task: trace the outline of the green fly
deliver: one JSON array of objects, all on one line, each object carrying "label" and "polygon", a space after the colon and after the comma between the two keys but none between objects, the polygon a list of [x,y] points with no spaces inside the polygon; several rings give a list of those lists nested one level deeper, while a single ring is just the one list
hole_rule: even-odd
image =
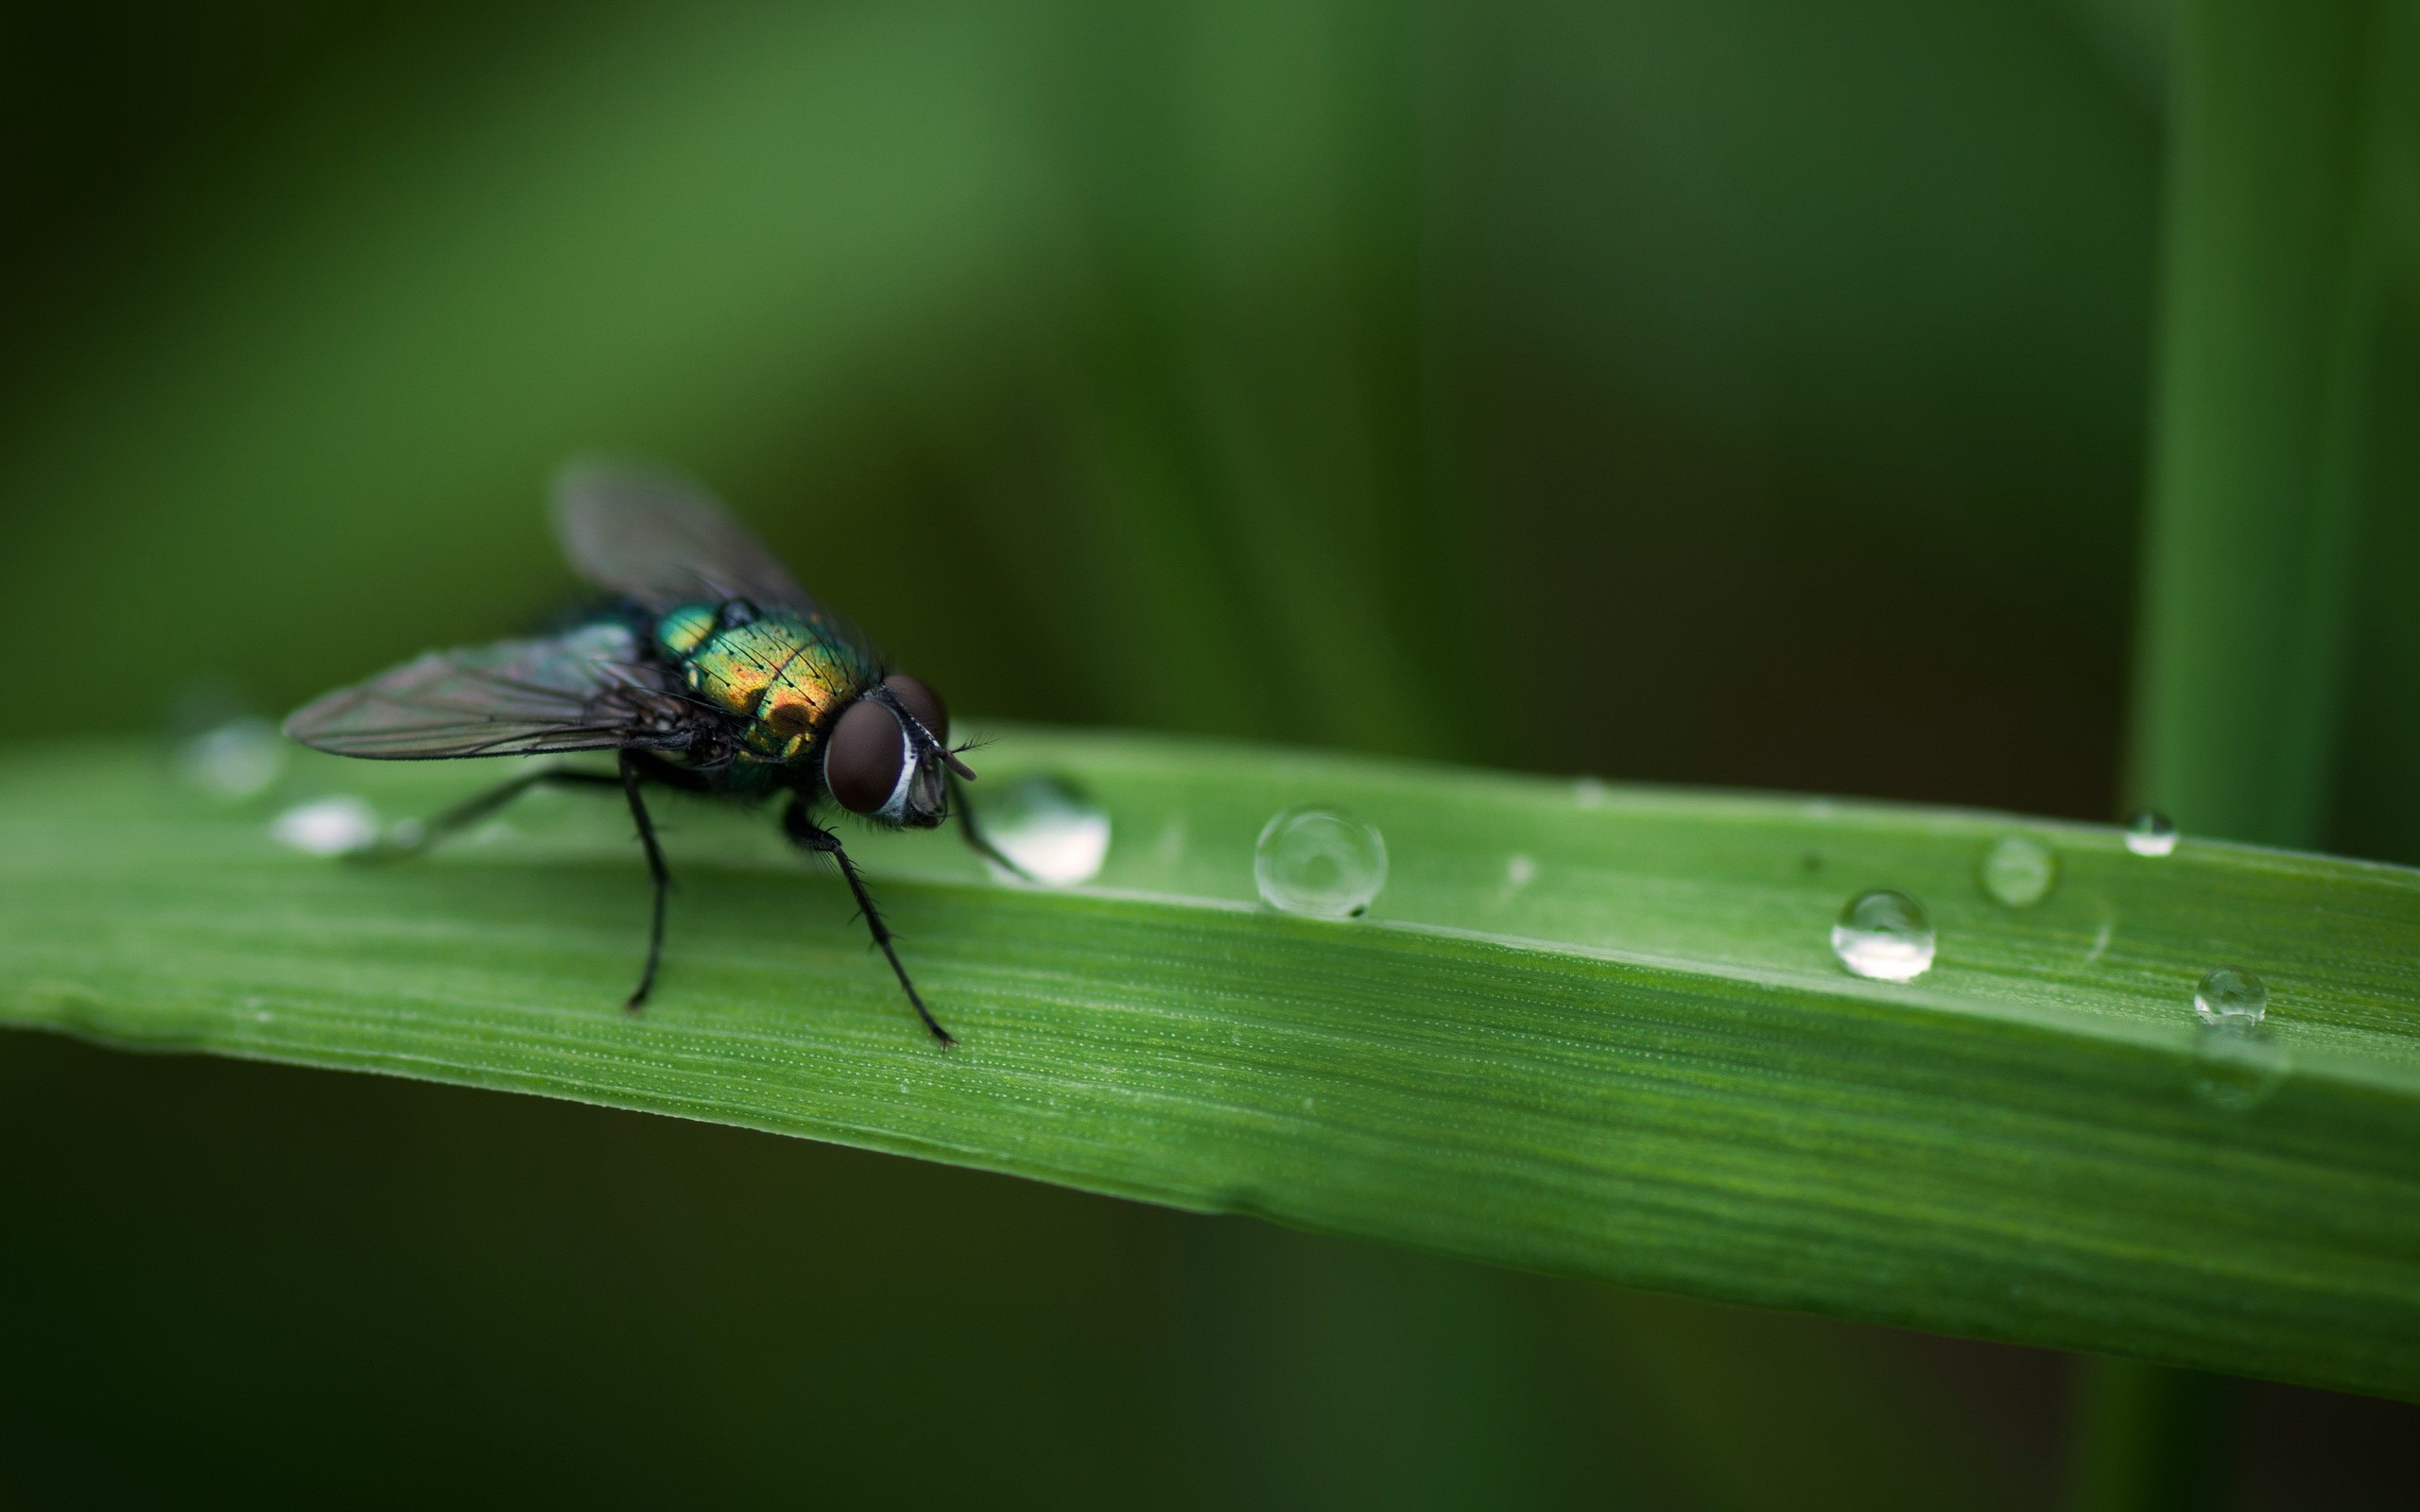
[{"label": "green fly", "polygon": [[357,685],[325,695],[287,718],[286,734],[320,750],[370,759],[414,760],[614,751],[616,774],[547,767],[524,774],[418,826],[415,850],[479,820],[538,784],[617,788],[627,801],[654,882],[646,965],[626,1006],[637,1011],[652,991],[662,953],[669,876],[643,793],[649,784],[752,802],[781,799],[783,833],[807,852],[832,857],[918,1017],[942,1046],[956,1042],[930,1012],[899,958],[891,933],[838,836],[817,818],[823,799],[879,827],[934,829],[957,813],[969,844],[1017,871],[976,829],[958,784],[975,776],[949,744],[947,709],[930,686],[892,668],[856,628],[822,610],[771,555],[701,486],[676,473],[628,464],[576,462],[557,475],[553,520],[569,564],[612,602],[562,634],[425,654]]}]

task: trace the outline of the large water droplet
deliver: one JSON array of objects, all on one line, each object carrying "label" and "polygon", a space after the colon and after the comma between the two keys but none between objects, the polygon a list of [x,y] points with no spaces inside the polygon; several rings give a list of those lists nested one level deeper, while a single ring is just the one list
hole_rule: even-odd
[{"label": "large water droplet", "polygon": [[2178,843],[2178,831],[2172,820],[2156,810],[2144,809],[2134,815],[2125,828],[2125,843],[2129,850],[2137,855],[2154,857],[2165,856],[2172,852]]},{"label": "large water droplet", "polygon": [[1842,909],[1830,934],[1835,954],[1851,972],[1861,977],[1904,983],[1927,971],[1933,963],[1937,944],[1933,928],[1923,906],[1908,895],[1892,889],[1877,889],[1857,896]]},{"label": "large water droplet", "polygon": [[2268,1100],[2280,1088],[2291,1070],[2291,1057],[2268,1028],[2252,1018],[2235,1017],[2205,1024],[2197,1030],[2192,1063],[2191,1090],[2200,1100],[2230,1112],[2242,1112]]},{"label": "large water droplet", "polygon": [[1383,887],[1389,867],[1386,847],[1378,829],[1346,813],[1317,807],[1300,807],[1282,812],[1269,821],[1259,835],[1254,853],[1254,879],[1260,895],[1270,906],[1286,912],[1335,919],[1362,913]]},{"label": "large water droplet", "polygon": [[289,748],[273,723],[261,717],[240,717],[226,721],[178,743],[175,765],[181,782],[228,802],[250,798],[267,789],[282,773]]},{"label": "large water droplet", "polygon": [[2196,1015],[2206,1024],[2228,1022],[2257,1024],[2264,1019],[2268,989],[2256,974],[2239,968],[2222,966],[2210,971],[2199,983],[2193,1001]]},{"label": "large water droplet", "polygon": [[288,848],[315,855],[341,855],[368,850],[379,837],[379,822],[375,811],[366,800],[348,795],[315,799],[285,810],[269,824],[272,838]]},{"label": "large water droplet", "polygon": [[2057,880],[2058,860],[2047,847],[2025,835],[2010,835],[1999,840],[1985,855],[1979,872],[1982,887],[1996,901],[2011,907],[2023,908],[2036,904],[2051,891]]},{"label": "large water droplet", "polygon": [[[1109,815],[1062,778],[1033,774],[1011,783],[983,803],[977,816],[984,836],[1032,880],[1065,886],[1089,881],[1101,870],[1112,835]],[[1021,880],[994,867],[994,871],[1008,880]]]}]

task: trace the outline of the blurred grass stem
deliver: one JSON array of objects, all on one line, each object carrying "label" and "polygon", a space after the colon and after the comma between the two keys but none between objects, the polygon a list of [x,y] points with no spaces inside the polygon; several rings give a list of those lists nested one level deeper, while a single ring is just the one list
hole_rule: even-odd
[{"label": "blurred grass stem", "polygon": [[2377,294],[2365,192],[2377,7],[2366,0],[2266,4],[2195,3],[2183,9],[2178,35],[2152,462],[2130,784],[2135,799],[2166,810],[2188,832],[2287,847],[2317,844],[2327,814],[2353,544],[2360,387]]},{"label": "blurred grass stem", "polygon": [[[2152,465],[2130,773],[2133,800],[2165,810],[2189,833],[2290,847],[2318,847],[2328,817],[2356,532],[2363,381],[2378,300],[2378,237],[2368,165],[2392,51],[2378,46],[2382,9],[2371,0],[2192,0],[2178,16]],[[2222,1426],[2234,1385],[2219,1376],[2106,1357],[2082,1363],[2076,1406],[2077,1505],[2094,1512],[2207,1505],[2224,1486]]]}]

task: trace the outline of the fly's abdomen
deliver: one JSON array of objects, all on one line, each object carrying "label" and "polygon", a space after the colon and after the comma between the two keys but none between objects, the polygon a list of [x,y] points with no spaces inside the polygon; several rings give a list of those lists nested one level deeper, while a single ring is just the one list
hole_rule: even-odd
[{"label": "fly's abdomen", "polygon": [[850,647],[826,639],[812,623],[790,614],[769,614],[717,629],[717,610],[703,607],[677,610],[666,615],[658,627],[658,643],[682,662],[685,684],[692,693],[746,722],[740,742],[750,753],[767,761],[786,763],[804,759],[838,713],[873,683],[874,671]]}]

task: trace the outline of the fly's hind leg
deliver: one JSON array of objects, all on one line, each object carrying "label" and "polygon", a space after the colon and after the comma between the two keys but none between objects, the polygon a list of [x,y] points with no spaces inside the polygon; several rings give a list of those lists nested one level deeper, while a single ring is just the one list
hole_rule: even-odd
[{"label": "fly's hind leg", "polygon": [[642,779],[686,788],[702,787],[700,780],[647,751],[626,747],[618,752],[619,771],[614,775],[554,768],[526,773],[418,824],[407,835],[401,835],[366,854],[376,860],[419,853],[492,815],[529,790],[542,785],[619,789],[624,793],[648,861],[653,890],[648,952],[640,982],[624,1005],[632,1013],[640,1009],[651,991],[660,962],[670,880],[650,816],[639,789]]},{"label": "fly's hind leg", "polygon": [[794,797],[783,816],[784,832],[794,843],[810,851],[833,856],[855,898],[875,944],[882,951],[916,1013],[937,1042],[945,1049],[958,1043],[930,1013],[895,952],[891,933],[838,835],[814,823],[804,801]]},{"label": "fly's hind leg", "polygon": [[574,787],[620,787],[621,778],[603,774],[550,768],[523,774],[423,821],[404,821],[393,835],[362,854],[365,859],[387,860],[420,853],[495,813],[533,788],[544,785]]}]

